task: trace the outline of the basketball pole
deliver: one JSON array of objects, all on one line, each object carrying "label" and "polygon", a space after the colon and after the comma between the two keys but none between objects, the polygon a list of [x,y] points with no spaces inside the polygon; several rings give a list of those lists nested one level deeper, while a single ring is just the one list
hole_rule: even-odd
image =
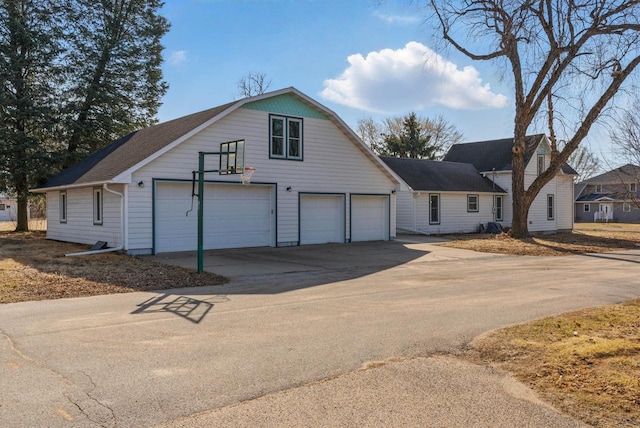
[{"label": "basketball pole", "polygon": [[[199,152],[198,171],[193,171],[198,173],[198,191],[197,195],[198,201],[198,213],[197,260],[197,272],[201,274],[204,270],[204,205],[204,173],[235,174],[242,174],[244,171],[244,139],[230,142],[220,144],[220,151],[216,152]],[[219,157],[219,169],[205,170],[205,155],[215,155]],[[252,167],[247,169],[255,170]]]}]

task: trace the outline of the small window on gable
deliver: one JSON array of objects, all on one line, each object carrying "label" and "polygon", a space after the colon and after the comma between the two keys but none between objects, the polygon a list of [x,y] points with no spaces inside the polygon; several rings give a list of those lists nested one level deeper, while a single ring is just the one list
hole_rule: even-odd
[{"label": "small window on gable", "polygon": [[635,193],[637,192],[637,184],[635,183],[630,183],[628,187],[630,192]]},{"label": "small window on gable", "polygon": [[102,188],[93,188],[93,225],[103,225],[103,192]]},{"label": "small window on gable", "polygon": [[59,194],[59,219],[60,223],[66,223],[67,221],[67,195],[66,191],[61,191]]},{"label": "small window on gable", "polygon": [[603,193],[602,184],[596,184],[595,187],[595,193]]},{"label": "small window on gable", "polygon": [[631,212],[631,204],[627,203],[624,203],[623,206],[623,212]]},{"label": "small window on gable", "polygon": [[590,212],[590,204],[584,204],[584,212]]},{"label": "small window on gable", "polygon": [[554,220],[554,195],[549,194],[548,196],[547,194],[547,219],[550,220]]},{"label": "small window on gable", "polygon": [[270,150],[269,154],[270,158],[282,159],[303,160],[303,123],[301,118],[270,115]]},{"label": "small window on gable", "polygon": [[479,210],[479,206],[478,195],[467,195],[467,211],[470,212],[478,212]]},{"label": "small window on gable", "polygon": [[545,155],[543,154],[538,154],[537,157],[537,175],[541,175],[545,170]]}]

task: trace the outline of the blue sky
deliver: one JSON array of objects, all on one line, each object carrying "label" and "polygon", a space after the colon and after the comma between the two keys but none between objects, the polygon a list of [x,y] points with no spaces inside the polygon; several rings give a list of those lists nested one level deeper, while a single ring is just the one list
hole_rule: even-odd
[{"label": "blue sky", "polygon": [[162,12],[173,26],[163,40],[165,51],[164,77],[170,86],[159,112],[159,120],[164,121],[222,104],[237,98],[237,81],[252,71],[264,73],[271,82],[270,90],[293,86],[330,108],[355,130],[359,119],[370,117],[381,119],[388,116],[399,116],[414,111],[420,115],[431,117],[441,114],[463,132],[467,141],[507,137],[512,134],[513,120],[509,85],[501,82],[499,70],[493,70],[483,63],[475,63],[451,51],[438,55],[432,36],[432,25],[426,19],[427,12],[418,2],[386,0],[168,0]]}]

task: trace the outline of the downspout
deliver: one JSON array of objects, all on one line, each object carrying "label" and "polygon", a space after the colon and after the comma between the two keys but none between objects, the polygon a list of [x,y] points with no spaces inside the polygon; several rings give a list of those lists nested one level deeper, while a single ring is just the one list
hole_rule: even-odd
[{"label": "downspout", "polygon": [[121,242],[119,246],[112,248],[74,253],[66,254],[67,257],[88,255],[119,251],[124,248],[125,236],[124,201],[124,197],[123,193],[118,192],[108,188],[107,183],[103,183],[103,189],[108,192],[116,195],[120,197],[121,219]]}]

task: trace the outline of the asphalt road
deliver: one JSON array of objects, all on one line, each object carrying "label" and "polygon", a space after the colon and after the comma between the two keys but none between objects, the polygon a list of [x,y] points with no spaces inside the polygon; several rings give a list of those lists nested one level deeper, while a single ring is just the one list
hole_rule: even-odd
[{"label": "asphalt road", "polygon": [[[465,349],[473,338],[491,329],[583,307],[619,302],[640,296],[640,250],[608,255],[546,258],[498,256],[438,248],[431,244],[394,242],[209,253],[204,266],[214,267],[219,257],[237,260],[232,282],[226,286],[0,305],[0,421],[2,426],[360,426],[420,425],[443,426],[575,426],[579,425],[536,399],[532,392],[499,371],[458,361],[454,356]],[[177,256],[169,262],[186,263]]]}]

